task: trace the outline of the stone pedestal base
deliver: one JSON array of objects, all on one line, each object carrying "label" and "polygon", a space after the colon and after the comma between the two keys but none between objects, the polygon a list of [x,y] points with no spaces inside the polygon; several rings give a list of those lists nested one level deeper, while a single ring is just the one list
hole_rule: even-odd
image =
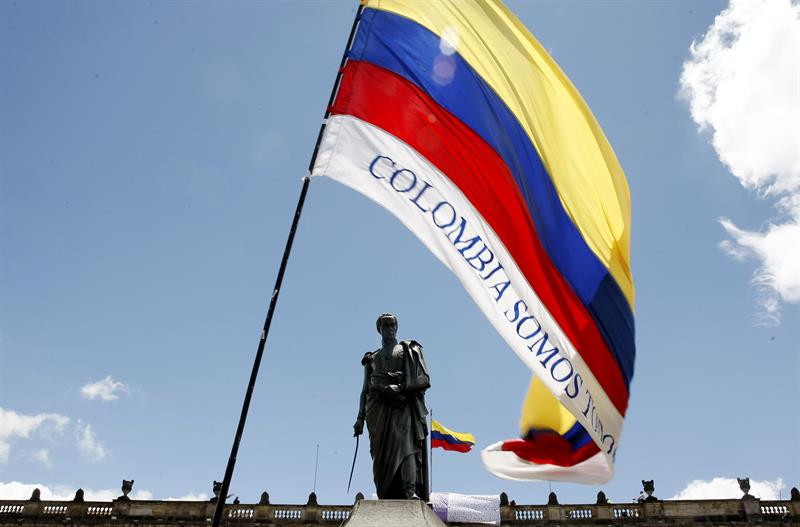
[{"label": "stone pedestal base", "polygon": [[390,527],[442,527],[446,525],[425,502],[418,500],[359,500],[356,504],[350,517],[344,525],[348,527],[371,527],[375,526]]}]

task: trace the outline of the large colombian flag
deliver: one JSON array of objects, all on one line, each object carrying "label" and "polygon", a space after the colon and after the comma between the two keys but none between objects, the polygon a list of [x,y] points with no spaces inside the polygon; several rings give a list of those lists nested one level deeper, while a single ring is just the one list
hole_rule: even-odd
[{"label": "large colombian flag", "polygon": [[515,479],[545,479],[597,483],[610,480],[627,404],[634,361],[633,287],[629,257],[630,215],[629,190],[622,170],[599,125],[575,88],[538,42],[502,3],[496,0],[366,0],[312,174],[329,176],[379,203],[405,224],[457,277],[500,334],[532,372],[532,380],[523,406],[520,439],[495,442],[481,453],[487,469],[498,476]]}]

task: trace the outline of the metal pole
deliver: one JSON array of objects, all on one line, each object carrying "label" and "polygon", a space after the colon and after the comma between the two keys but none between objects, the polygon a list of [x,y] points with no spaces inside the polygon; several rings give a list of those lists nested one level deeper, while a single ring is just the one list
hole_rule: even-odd
[{"label": "metal pole", "polygon": [[239,421],[218,500],[216,505],[212,526],[219,527],[236,460],[253,392],[275,308],[279,294],[285,271],[309,185],[310,180],[307,175],[303,180],[303,185],[296,209],[292,225],[289,234],[265,321],[260,338],[240,416]]},{"label": "metal pole", "polygon": [[429,448],[430,453],[429,457],[430,461],[430,472],[429,477],[430,481],[429,486],[429,493],[433,492],[433,456],[432,451],[433,453],[432,447],[433,448],[432,442],[433,420],[433,410],[431,406],[430,417],[430,426],[429,431],[430,429],[429,438],[430,442],[429,443],[430,447]]},{"label": "metal pole", "polygon": [[[310,177],[306,175],[303,179],[303,185],[286,245],[258,346],[236,433],[223,480],[220,495],[216,505],[212,523],[212,527],[219,527],[221,521],[225,503],[236,461],[237,455],[262,357],[287,264],[309,185]],[[347,60],[348,52],[351,47],[363,9],[363,5],[359,5],[334,84],[332,88],[325,114],[310,161],[308,170],[309,176],[313,168],[327,120],[343,74],[343,68]]]},{"label": "metal pole", "polygon": [[317,444],[316,447],[315,467],[314,476],[314,483],[311,491],[315,493],[316,489],[317,476],[318,466],[318,464],[319,444]]},{"label": "metal pole", "polygon": [[359,23],[364,6],[360,4],[357,10],[344,53],[343,53],[339,68],[329,99],[324,118],[319,131],[315,147],[312,154],[311,160],[309,164],[308,172],[311,173],[318,151],[322,136],[327,123],[327,119],[330,114],[330,110],[337,94],[341,79],[343,75],[343,70],[348,58],[350,49]]}]

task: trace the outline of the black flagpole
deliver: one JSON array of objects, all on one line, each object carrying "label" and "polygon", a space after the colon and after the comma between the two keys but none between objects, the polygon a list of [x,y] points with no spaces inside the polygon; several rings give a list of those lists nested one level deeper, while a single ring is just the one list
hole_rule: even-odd
[{"label": "black flagpole", "polygon": [[212,527],[219,527],[222,517],[225,503],[235,465],[239,447],[262,357],[292,246],[310,182],[310,174],[314,165],[328,117],[342,77],[344,68],[362,12],[363,6],[359,5],[333,87],[330,96],[323,120],[308,168],[308,175],[303,178],[303,184],[273,291],[268,311],[260,338],[241,412],[239,422],[214,513]]},{"label": "black flagpole", "polygon": [[433,449],[432,441],[433,421],[433,410],[431,406],[430,417],[430,434],[429,432],[430,447],[429,449],[430,453],[429,460],[430,464],[429,469],[429,495],[433,488]]}]

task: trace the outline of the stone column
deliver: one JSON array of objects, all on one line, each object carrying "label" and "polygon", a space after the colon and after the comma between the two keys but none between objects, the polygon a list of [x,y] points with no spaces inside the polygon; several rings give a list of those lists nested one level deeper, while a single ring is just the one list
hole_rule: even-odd
[{"label": "stone column", "polygon": [[740,501],[744,517],[749,522],[760,521],[761,517],[761,512],[760,499],[747,495],[746,495]]}]

